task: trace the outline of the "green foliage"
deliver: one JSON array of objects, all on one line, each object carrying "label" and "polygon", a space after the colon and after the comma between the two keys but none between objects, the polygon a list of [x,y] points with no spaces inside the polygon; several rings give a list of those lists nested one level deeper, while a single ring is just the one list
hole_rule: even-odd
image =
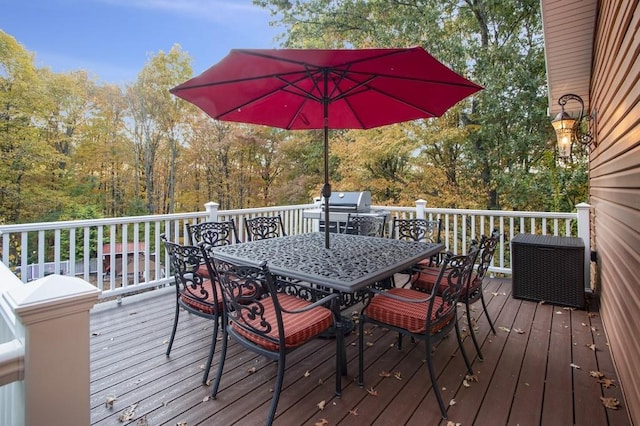
[{"label": "green foliage", "polygon": [[[83,71],[60,74],[33,65],[33,57],[15,39],[0,30],[0,223],[12,223],[201,210],[207,201],[217,201],[222,209],[302,203],[320,195],[324,163],[322,131],[289,131],[213,120],[194,106],[170,94],[168,89],[192,77],[191,58],[177,46],[149,57],[136,80],[125,87],[98,84]],[[303,1],[257,0],[253,2],[271,11],[276,23],[285,28],[281,38],[284,47],[391,47],[420,45],[453,69],[484,86],[484,90],[454,106],[440,118],[403,123],[365,131],[335,130],[330,132],[329,171],[333,190],[371,190],[375,204],[413,205],[419,197],[436,207],[569,211],[588,197],[586,156],[578,156],[571,162],[558,161],[552,144],[553,134],[546,115],[547,97],[539,0],[514,0],[506,3],[487,0],[427,0],[417,1],[309,0]]]}]

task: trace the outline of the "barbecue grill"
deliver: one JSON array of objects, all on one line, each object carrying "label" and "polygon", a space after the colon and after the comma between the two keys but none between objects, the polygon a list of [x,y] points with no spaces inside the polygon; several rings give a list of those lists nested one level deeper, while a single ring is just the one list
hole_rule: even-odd
[{"label": "barbecue grill", "polygon": [[[333,191],[329,199],[329,226],[330,232],[343,232],[349,215],[352,214],[390,217],[390,213],[386,210],[374,209],[371,208],[371,193],[368,191],[357,191],[347,192]],[[324,231],[325,222],[324,217],[325,206],[324,197],[320,201],[320,207],[315,209],[305,210],[302,217],[319,220],[319,230]]]}]

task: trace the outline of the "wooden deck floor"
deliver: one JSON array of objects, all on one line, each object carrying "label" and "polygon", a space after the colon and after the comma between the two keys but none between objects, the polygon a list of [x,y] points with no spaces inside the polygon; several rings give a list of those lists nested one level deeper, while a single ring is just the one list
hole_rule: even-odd
[{"label": "wooden deck floor", "polygon": [[[486,283],[485,294],[489,302],[489,311],[498,329],[494,337],[483,314],[479,319],[476,331],[483,345],[484,361],[474,358],[473,365],[478,380],[463,386],[465,368],[453,334],[435,349],[435,364],[445,401],[451,401],[447,417],[454,425],[609,425],[622,426],[630,424],[619,387],[599,383],[589,372],[598,371],[617,382],[596,304],[591,300],[588,312],[511,298],[510,280],[494,279]],[[275,373],[274,364],[231,343],[218,397],[210,400],[210,387],[201,385],[202,369],[208,350],[212,328],[211,323],[193,315],[182,314],[171,357],[164,356],[174,313],[173,289],[169,288],[123,299],[123,303],[105,302],[93,309],[91,317],[91,425],[256,425],[263,424],[268,410]],[[367,337],[365,389],[361,388],[354,381],[357,371],[357,349],[355,332],[347,337],[348,376],[343,379],[343,394],[341,398],[334,397],[335,342],[331,339],[319,339],[290,354],[275,423],[281,425],[448,425],[442,421],[424,363],[424,345],[412,344],[406,338],[401,352],[394,347],[396,334],[380,329],[374,329]],[[620,401],[620,410],[605,409],[600,397],[614,397]],[[471,340],[467,338],[464,345],[470,355],[476,355]],[[216,355],[210,378],[214,377],[218,360]],[[473,313],[476,318],[481,310],[479,303]],[[381,377],[383,371],[393,373],[388,377]],[[369,394],[368,389],[375,389],[376,396]]]}]

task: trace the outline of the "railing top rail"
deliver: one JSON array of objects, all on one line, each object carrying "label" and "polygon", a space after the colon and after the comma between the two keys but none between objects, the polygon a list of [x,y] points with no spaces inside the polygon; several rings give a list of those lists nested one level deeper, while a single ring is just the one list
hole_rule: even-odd
[{"label": "railing top rail", "polygon": [[64,229],[87,227],[100,226],[127,223],[141,223],[157,221],[161,221],[180,220],[205,216],[207,212],[186,213],[162,214],[156,215],[134,216],[114,218],[109,218],[65,221],[49,222],[27,223],[23,224],[0,225],[0,235],[4,232],[20,232],[37,231],[43,229],[49,230]]},{"label": "railing top rail", "polygon": [[[575,219],[577,216],[577,212],[540,212],[526,211],[504,210],[485,210],[469,209],[447,208],[430,208],[428,207],[423,210],[427,213],[438,214],[479,215],[499,217],[510,217],[514,216],[521,217],[541,217],[548,218],[571,219]],[[415,206],[411,207],[387,206],[381,206],[377,205],[371,207],[378,209],[383,209],[397,211],[415,211]]]}]

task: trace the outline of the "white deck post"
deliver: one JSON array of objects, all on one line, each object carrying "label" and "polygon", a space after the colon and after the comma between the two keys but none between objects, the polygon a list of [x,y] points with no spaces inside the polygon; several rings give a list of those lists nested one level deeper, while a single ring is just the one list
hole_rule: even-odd
[{"label": "white deck post", "polygon": [[416,218],[421,219],[426,219],[426,215],[425,208],[426,210],[427,201],[422,199],[420,199],[416,201]]},{"label": "white deck post", "polygon": [[576,205],[578,220],[577,219],[578,229],[578,237],[582,238],[585,247],[584,260],[584,283],[585,289],[594,290],[591,286],[590,273],[591,270],[590,265],[591,254],[590,243],[590,205],[586,203],[580,203]]},{"label": "white deck post", "polygon": [[9,289],[4,296],[5,301],[11,306],[17,318],[16,338],[21,340],[25,349],[24,362],[24,415],[26,425],[90,425],[90,374],[89,341],[90,337],[89,312],[97,300],[100,292],[96,287],[79,278],[57,275],[49,276]]},{"label": "white deck post", "polygon": [[209,221],[213,222],[218,221],[218,214],[219,204],[214,202],[209,202],[205,204],[205,208],[207,212],[208,217],[208,221]]}]

